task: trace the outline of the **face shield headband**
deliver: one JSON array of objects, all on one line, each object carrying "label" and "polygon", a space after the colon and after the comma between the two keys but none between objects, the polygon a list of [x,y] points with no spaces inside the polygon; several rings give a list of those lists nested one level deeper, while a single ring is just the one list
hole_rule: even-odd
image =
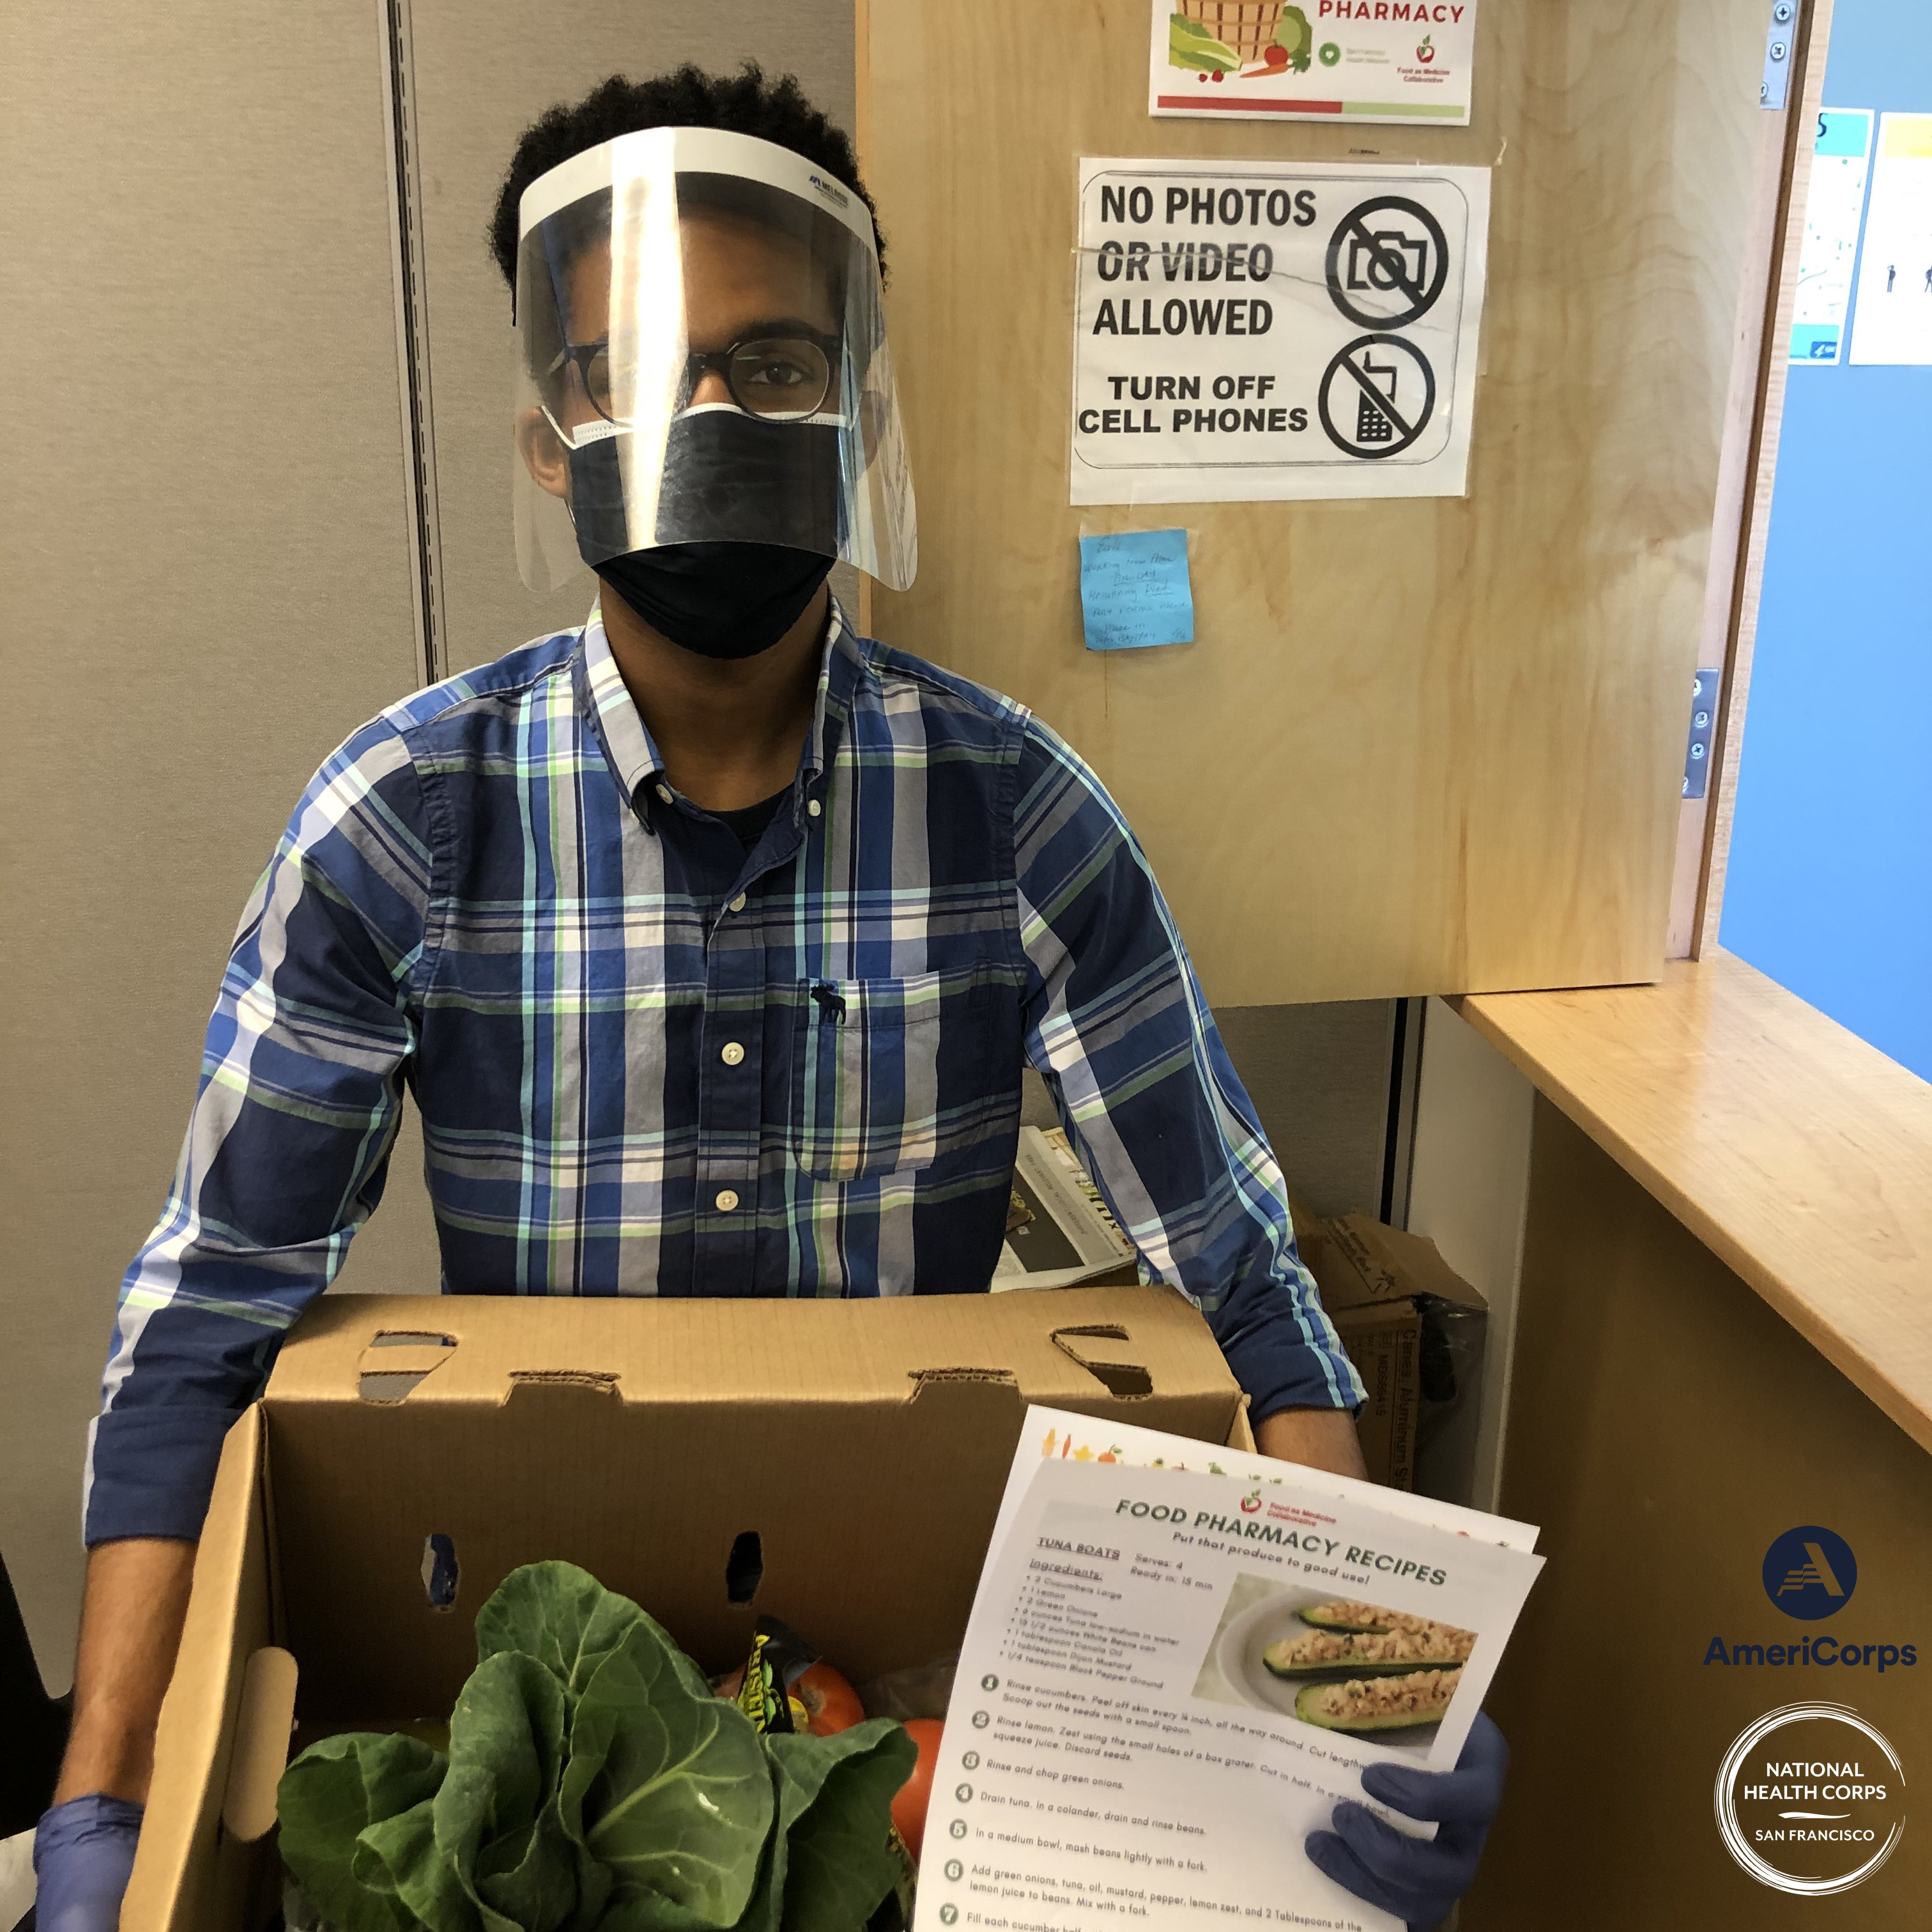
[{"label": "face shield headband", "polygon": [[620,556],[694,543],[786,546],[851,563],[895,589],[910,584],[916,563],[914,502],[883,319],[876,253],[864,204],[790,151],[746,136],[680,128],[626,136],[566,161],[524,193],[518,269],[515,496],[520,566],[532,588],[547,589]]}]

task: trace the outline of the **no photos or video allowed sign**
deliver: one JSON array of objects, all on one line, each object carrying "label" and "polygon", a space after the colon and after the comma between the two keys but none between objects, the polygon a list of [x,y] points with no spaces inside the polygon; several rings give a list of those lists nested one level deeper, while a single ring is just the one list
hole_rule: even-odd
[{"label": "no photos or video allowed sign", "polygon": [[1465,487],[1486,260],[1488,170],[1090,158],[1080,163],[1070,501],[1081,504],[1462,494]]}]

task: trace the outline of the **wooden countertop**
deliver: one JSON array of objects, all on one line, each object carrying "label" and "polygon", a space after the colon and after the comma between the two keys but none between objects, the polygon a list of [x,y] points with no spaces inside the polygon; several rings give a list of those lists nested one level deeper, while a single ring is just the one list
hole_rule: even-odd
[{"label": "wooden countertop", "polygon": [[1700,963],[1672,962],[1659,985],[1564,992],[1463,996],[1450,1004],[1922,1447],[1932,1450],[1932,1086],[1738,959],[1721,952]]}]

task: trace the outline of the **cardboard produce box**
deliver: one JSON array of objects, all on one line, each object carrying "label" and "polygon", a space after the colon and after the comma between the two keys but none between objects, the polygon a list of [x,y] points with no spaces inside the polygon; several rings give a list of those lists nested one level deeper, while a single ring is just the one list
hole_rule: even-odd
[{"label": "cardboard produce box", "polygon": [[[1439,1344],[1458,1321],[1477,1330],[1474,1342],[1462,1346],[1480,1370],[1480,1328],[1487,1310],[1481,1295],[1450,1269],[1432,1241],[1359,1214],[1324,1219],[1292,1198],[1291,1213],[1299,1252],[1320,1288],[1323,1304],[1365,1384],[1369,1400],[1357,1418],[1358,1433],[1370,1480],[1405,1490],[1416,1488],[1418,1452],[1432,1393],[1424,1361],[1425,1346]],[[1474,1414],[1474,1382],[1466,1369],[1461,1375],[1459,1406]]]},{"label": "cardboard produce box", "polygon": [[1199,1312],[1167,1288],[1130,1287],[862,1302],[325,1297],[290,1335],[266,1390],[228,1435],[200,1548],[181,1657],[162,1712],[151,1801],[122,1923],[125,1932],[255,1932],[280,1901],[272,1831],[274,1784],[291,1750],[322,1731],[446,1719],[475,1661],[474,1612],[512,1568],[536,1559],[567,1558],[643,1605],[708,1672],[742,1660],[759,1613],[784,1618],[856,1682],[940,1658],[959,1644],[1028,1402],[1036,1402],[1251,1450],[1244,1400]]}]

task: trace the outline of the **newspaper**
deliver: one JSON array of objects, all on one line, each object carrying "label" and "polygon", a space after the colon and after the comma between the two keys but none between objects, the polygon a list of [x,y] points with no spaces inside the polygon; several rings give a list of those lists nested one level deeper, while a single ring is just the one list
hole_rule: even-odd
[{"label": "newspaper", "polygon": [[1088,1932],[1110,1917],[1202,1929],[1234,1916],[1335,1932],[1400,1932],[1400,1922],[1336,1886],[1306,1858],[1302,1841],[1346,1796],[1418,1838],[1436,1830],[1368,1799],[1358,1774],[1378,1760],[1441,1772],[1454,1766],[1540,1563],[1531,1527],[1241,1452],[1039,1407],[1030,1408],[973,1608],[934,1772],[914,1932]]},{"label": "newspaper", "polygon": [[1076,1156],[1063,1130],[1024,1126],[1019,1132],[1005,1242],[990,1286],[993,1292],[1075,1286],[1136,1264],[1136,1250],[1114,1220],[1099,1191]]}]

